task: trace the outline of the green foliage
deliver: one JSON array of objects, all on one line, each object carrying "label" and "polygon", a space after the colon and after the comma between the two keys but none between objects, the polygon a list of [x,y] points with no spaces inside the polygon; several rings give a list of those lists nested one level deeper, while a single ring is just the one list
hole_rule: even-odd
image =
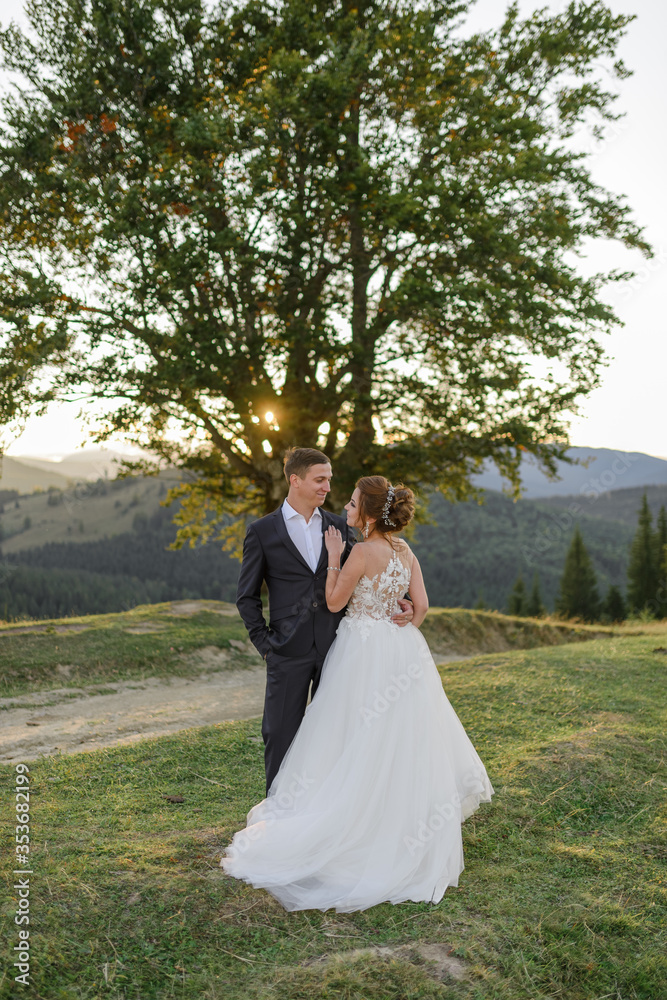
[{"label": "green foliage", "polygon": [[540,590],[538,573],[534,573],[530,594],[528,594],[523,578],[520,573],[517,578],[508,600],[508,613],[513,615],[531,617],[539,617],[547,612],[543,605]]},{"label": "green foliage", "polygon": [[[272,6],[248,0],[209,6],[198,0],[147,0],[139,4],[36,0],[25,11],[33,29],[29,38],[14,24],[0,34],[6,68],[29,82],[5,100],[0,164],[0,226],[4,250],[0,304],[0,418],[17,421],[55,396],[105,401],[95,440],[120,432],[192,474],[182,496],[181,540],[196,540],[215,519],[232,541],[237,519],[273,508],[284,492],[280,458],[289,444],[321,445],[335,462],[333,506],[340,506],[358,475],[380,471],[418,487],[430,483],[457,500],[471,494],[469,476],[490,456],[518,492],[520,455],[531,452],[550,473],[565,454],[567,415],[576,401],[599,385],[602,351],[596,336],[616,321],[600,290],[619,273],[583,278],[569,263],[586,242],[599,236],[650,253],[623,200],[600,188],[565,139],[589,116],[598,131],[616,117],[598,62],[618,81],[628,74],[614,53],[631,17],[613,14],[602,2],[573,2],[554,14],[541,9],[522,21],[512,5],[500,30],[466,36],[454,29],[469,3],[290,0]],[[546,377],[533,377],[535,358]]]},{"label": "green foliage", "polygon": [[[526,581],[539,571],[541,601],[551,612],[556,601],[574,518],[568,509],[560,510],[539,500],[521,500],[514,502],[499,492],[485,491],[483,505],[472,500],[453,504],[437,494],[431,497],[428,512],[435,523],[418,525],[411,543],[420,561],[429,595],[434,605],[450,607],[474,607],[482,587],[485,602],[489,607],[504,610],[507,606],[508,593],[520,573]],[[594,505],[582,504],[576,516],[585,535],[601,586],[605,589],[611,584],[625,585],[628,553],[632,537],[632,527],[619,521],[606,520]],[[564,497],[565,509],[569,501]]]},{"label": "green foliage", "polygon": [[[667,601],[667,510],[664,504],[660,508],[658,516],[655,543],[657,570],[657,591],[656,598],[664,605]],[[664,608],[660,617],[664,617],[667,612],[667,608]]]},{"label": "green foliage", "polygon": [[9,621],[26,618],[37,619],[116,611],[143,603],[164,600],[169,589],[162,581],[151,580],[143,581],[123,575],[110,576],[99,572],[61,568],[33,568],[28,566],[5,563],[0,574],[0,620]]},{"label": "green foliage", "polygon": [[195,598],[235,601],[239,564],[213,546],[173,551],[168,548],[175,534],[167,512],[159,507],[150,517],[141,511],[134,514],[134,531],[94,541],[51,543],[7,555],[0,567],[0,619],[11,621],[21,617],[42,618],[118,611],[144,603]]},{"label": "green foliage", "polygon": [[626,606],[620,589],[614,585],[610,585],[606,596],[602,606],[602,617],[613,623],[623,621],[627,616]]},{"label": "green foliage", "polygon": [[658,596],[662,614],[658,617],[665,617],[667,610],[665,607],[665,603],[667,600],[667,545],[662,548],[662,560],[660,564],[660,579],[658,591]]},{"label": "green foliage", "polygon": [[488,606],[485,601],[483,596],[483,592],[481,588],[478,593],[476,602],[473,606],[475,610],[487,610]]},{"label": "green foliage", "polygon": [[566,510],[574,515],[581,514],[588,517],[593,517],[616,522],[631,527],[633,535],[637,521],[637,508],[645,492],[651,508],[657,516],[659,507],[667,502],[667,483],[661,484],[613,488],[606,492],[597,479],[593,478],[588,484],[575,495],[564,495],[556,494],[550,497],[539,497],[541,507],[554,509],[554,513]]},{"label": "green foliage", "polygon": [[652,516],[648,503],[646,494],[644,492],[638,516],[638,527],[632,544],[628,569],[628,603],[631,611],[638,612],[646,608],[651,610],[651,605],[655,601],[658,589],[659,565],[659,552],[652,526]]},{"label": "green foliage", "polygon": [[133,522],[133,530],[137,532],[141,532],[145,531],[148,527],[148,517],[146,513],[142,512],[138,512],[134,515]]},{"label": "green foliage", "polygon": [[566,558],[564,570],[561,580],[559,597],[556,603],[556,610],[565,617],[579,618],[585,621],[594,621],[599,617],[600,604],[597,587],[596,575],[577,524]]},{"label": "green foliage", "polygon": [[667,542],[667,509],[664,504],[662,504],[659,511],[657,520],[656,539],[658,553],[662,551]]},{"label": "green foliage", "polygon": [[535,572],[530,595],[527,598],[525,604],[525,614],[530,617],[540,617],[547,611],[542,602],[539,580],[539,576]]},{"label": "green foliage", "polygon": [[656,616],[652,608],[646,606],[637,613],[636,612],[629,616],[629,620],[642,624],[648,624],[656,621]]},{"label": "green foliage", "polygon": [[527,598],[524,581],[520,573],[516,580],[508,600],[508,613],[512,615],[522,616],[527,613],[525,611]]}]

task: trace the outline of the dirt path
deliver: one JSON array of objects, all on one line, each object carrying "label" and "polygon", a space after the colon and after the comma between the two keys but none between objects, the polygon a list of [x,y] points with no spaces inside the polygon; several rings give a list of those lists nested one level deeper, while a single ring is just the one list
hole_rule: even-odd
[{"label": "dirt path", "polygon": [[[262,715],[265,684],[265,667],[209,671],[197,678],[148,678],[140,681],[112,682],[100,686],[103,693],[96,693],[94,688],[62,688],[0,699],[0,763],[13,763],[34,760],[43,754],[74,753],[131,743],[193,727],[256,717]],[[437,656],[438,663],[466,659],[460,655]]]},{"label": "dirt path", "polygon": [[34,760],[43,754],[71,753],[130,743],[192,727],[259,716],[262,712],[266,671],[262,666],[246,669],[209,672],[198,678],[148,678],[144,680],[104,684],[102,690],[107,693],[94,693],[94,689],[63,688],[0,699],[0,762],[9,763]]}]

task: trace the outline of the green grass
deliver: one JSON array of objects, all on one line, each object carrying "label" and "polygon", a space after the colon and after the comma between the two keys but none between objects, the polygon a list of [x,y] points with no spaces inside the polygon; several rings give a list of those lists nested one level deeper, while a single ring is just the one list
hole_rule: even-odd
[{"label": "green grass", "polygon": [[[555,645],[567,642],[585,641],[605,636],[610,637],[632,630],[632,624],[626,624],[622,628],[601,624],[586,624],[560,620],[554,616],[535,618],[507,615],[497,611],[460,608],[431,608],[421,628],[434,653],[467,652],[471,653],[501,651],[508,649]],[[640,634],[635,627],[635,634]]]},{"label": "green grass", "polygon": [[[667,644],[665,627],[646,634],[480,656],[441,668],[445,689],[488,770],[497,794],[463,825],[465,865],[458,888],[449,888],[440,904],[384,904],[357,914],[287,913],[267,894],[225,875],[219,865],[220,854],[264,790],[259,720],[205,727],[118,748],[42,759],[30,764],[32,791],[32,989],[24,995],[56,1000],[204,998],[208,1000],[547,1000],[663,1000],[667,995],[667,809],[665,802],[667,655],[652,651]],[[465,966],[467,978],[438,980],[412,946],[445,942]],[[5,863],[4,956],[15,943],[12,863]],[[11,858],[9,815],[14,769],[4,765],[3,857]],[[400,957],[351,955],[357,949],[401,946]],[[5,958],[0,997],[18,996]],[[164,795],[181,794],[185,802],[171,805]]]},{"label": "green grass", "polygon": [[[92,685],[113,681],[144,679],[148,676],[196,676],[202,672],[202,665],[187,654],[210,645],[229,651],[229,667],[241,667],[260,664],[259,655],[248,645],[249,654],[230,646],[230,640],[247,642],[248,636],[234,605],[216,601],[202,601],[204,608],[199,614],[173,614],[181,602],[138,606],[130,611],[57,619],[0,624],[0,698],[56,688]],[[573,625],[554,621],[513,617],[498,613],[465,609],[431,609],[422,629],[434,652],[439,653],[521,648],[584,640],[590,637],[619,632],[602,626]],[[157,629],[145,634],[127,631],[147,626]],[[26,627],[36,630],[26,634]]]},{"label": "green grass", "polygon": [[[202,673],[202,665],[187,655],[203,647],[214,646],[229,651],[229,667],[240,667],[260,663],[259,654],[247,654],[230,646],[230,640],[247,642],[247,633],[233,605],[207,600],[202,604],[219,610],[203,610],[196,614],[170,614],[171,604],[144,605],[125,612],[28,623],[22,622],[0,627],[0,697],[6,698],[38,690],[99,684],[107,682],[149,677],[196,676]],[[159,629],[143,634],[127,631],[149,625]],[[57,631],[77,625],[84,627],[82,631]],[[43,631],[21,632],[29,624]],[[69,668],[66,675],[58,671],[58,665]]]}]

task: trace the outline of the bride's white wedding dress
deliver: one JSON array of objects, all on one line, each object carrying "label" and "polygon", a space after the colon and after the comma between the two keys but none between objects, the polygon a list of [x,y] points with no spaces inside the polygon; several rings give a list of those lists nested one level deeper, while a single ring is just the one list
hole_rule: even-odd
[{"label": "bride's white wedding dress", "polygon": [[485,769],[444,691],[425,638],[412,624],[400,627],[389,620],[409,587],[412,552],[407,546],[392,554],[383,572],[359,580],[323,666],[320,684],[266,797],[248,812],[246,828],[235,835],[220,863],[227,873],[267,890],[288,910],[335,908],[339,912],[362,910],[385,901],[440,901],[448,886],[456,886],[464,866],[461,823],[495,793]]}]

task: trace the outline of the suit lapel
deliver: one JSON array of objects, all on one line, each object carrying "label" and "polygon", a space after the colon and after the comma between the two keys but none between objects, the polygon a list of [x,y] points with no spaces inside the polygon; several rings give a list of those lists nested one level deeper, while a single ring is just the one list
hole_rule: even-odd
[{"label": "suit lapel", "polygon": [[296,557],[307,570],[312,574],[312,570],[310,566],[301,554],[291,538],[287,530],[282,512],[282,504],[274,514],[275,527],[278,535],[281,541],[292,555]]},{"label": "suit lapel", "polygon": [[318,561],[317,572],[325,565],[328,560],[328,555],[325,544],[324,538],[324,534],[328,526],[333,523],[330,519],[328,513],[320,508],[322,524],[322,546],[319,560]]}]

